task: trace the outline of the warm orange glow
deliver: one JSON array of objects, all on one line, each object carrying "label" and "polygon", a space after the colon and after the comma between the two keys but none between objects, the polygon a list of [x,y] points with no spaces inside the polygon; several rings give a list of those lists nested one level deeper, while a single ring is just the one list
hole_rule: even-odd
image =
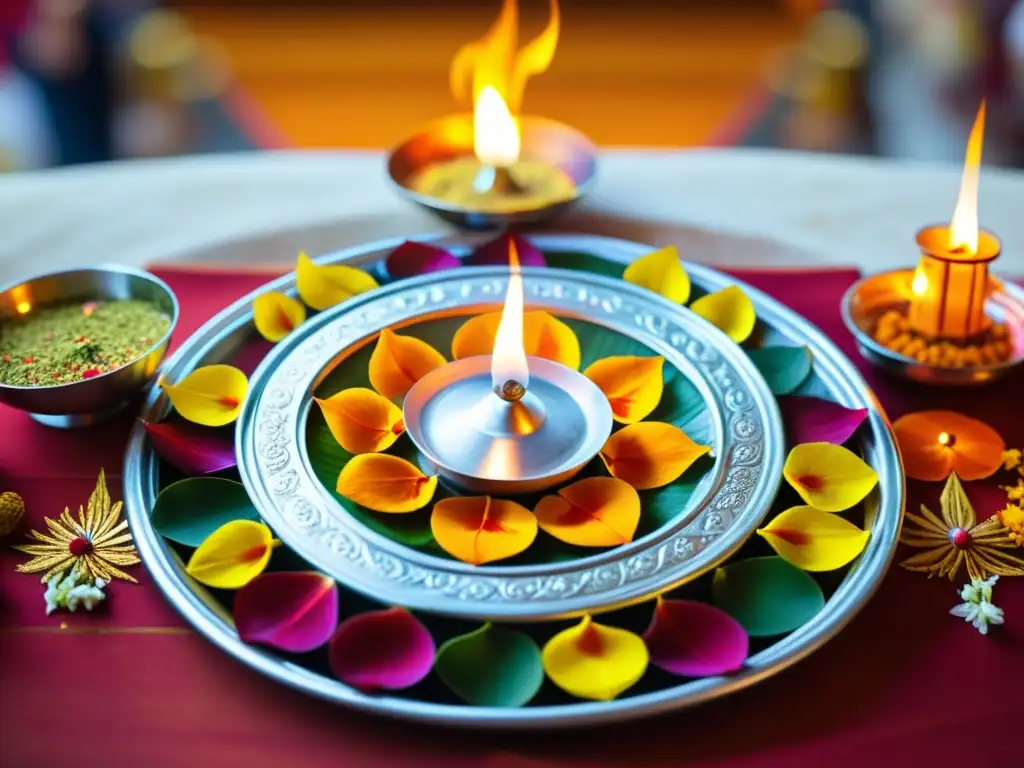
[{"label": "warm orange glow", "polygon": [[509,249],[510,271],[509,282],[504,306],[496,335],[491,364],[492,384],[497,391],[501,390],[508,381],[518,382],[525,388],[529,383],[529,371],[523,338],[524,291],[517,251],[514,243],[510,238]]},{"label": "warm orange glow", "polygon": [[501,96],[495,88],[486,86],[477,100],[474,112],[474,152],[477,158],[482,164],[497,168],[509,168],[519,159],[520,147],[520,139],[517,125]]},{"label": "warm orange glow", "polygon": [[928,289],[928,278],[921,266],[919,266],[915,271],[911,286],[913,295],[919,297],[924,295]]},{"label": "warm orange glow", "polygon": [[938,436],[938,441],[941,445],[945,446],[949,446],[952,441],[952,436],[947,432],[941,432]]},{"label": "warm orange glow", "polygon": [[[518,50],[518,0],[504,0],[499,16],[484,36],[461,47],[452,60],[450,71],[450,88],[457,101],[471,103],[474,111],[475,135],[474,146],[480,161],[489,165],[490,155],[480,154],[480,142],[487,141],[487,150],[492,151],[499,145],[499,136],[480,137],[481,132],[489,132],[500,125],[501,135],[500,154],[502,158],[511,157],[513,148],[518,159],[518,127],[508,120],[496,122],[495,104],[501,103],[503,112],[510,116],[519,115],[526,84],[529,78],[547,70],[556,51],[560,28],[560,14],[557,0],[550,0],[550,18],[544,30],[535,38]],[[514,148],[508,136],[509,126],[516,132]],[[486,116],[478,115],[483,110],[489,111]]]},{"label": "warm orange glow", "polygon": [[968,140],[964,167],[959,195],[949,229],[949,247],[951,251],[958,251],[973,255],[978,252],[978,199],[980,168],[982,156],[986,109],[984,100],[980,107]]},{"label": "warm orange glow", "polygon": [[24,315],[29,313],[33,307],[33,296],[28,284],[23,284],[13,288],[10,295],[14,305],[15,310],[20,314]]}]

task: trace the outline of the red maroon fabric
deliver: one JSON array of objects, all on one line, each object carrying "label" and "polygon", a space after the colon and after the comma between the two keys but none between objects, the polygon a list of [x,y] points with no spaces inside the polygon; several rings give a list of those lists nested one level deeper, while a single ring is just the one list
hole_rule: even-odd
[{"label": "red maroon fabric", "polygon": [[[961,582],[933,580],[893,567],[877,595],[843,632],[799,665],[748,690],[695,709],[637,723],[577,732],[496,734],[428,728],[360,715],[298,694],[250,671],[196,635],[170,610],[141,567],[133,570],[143,585],[111,585],[109,604],[96,614],[44,616],[41,585],[12,569],[25,558],[6,547],[0,550],[0,763],[6,767],[107,765],[278,767],[284,765],[443,768],[540,768],[544,766],[701,766],[813,768],[855,766],[971,766],[1016,764],[1024,753],[1016,730],[1024,681],[1024,582],[1006,578],[996,588],[995,601],[1006,610],[1006,624],[984,638],[962,621],[947,615]],[[0,407],[0,485],[25,495],[33,527],[68,504],[84,502],[100,466],[106,467],[116,496],[122,448],[131,418],[86,432],[57,432],[33,424],[24,414]],[[1019,410],[1020,379],[972,392],[930,390],[885,378],[861,362],[839,318],[838,299],[857,275],[854,270],[737,272],[738,276],[773,295],[816,323],[859,365],[893,419],[910,410],[942,406],[963,411],[996,425],[1010,445],[1024,446],[1024,425]],[[267,280],[266,274],[233,274],[161,269],[183,303],[179,341],[227,303]],[[992,483],[967,485],[982,518],[1000,508],[1001,495]],[[936,503],[940,485],[913,483],[910,503]]]}]

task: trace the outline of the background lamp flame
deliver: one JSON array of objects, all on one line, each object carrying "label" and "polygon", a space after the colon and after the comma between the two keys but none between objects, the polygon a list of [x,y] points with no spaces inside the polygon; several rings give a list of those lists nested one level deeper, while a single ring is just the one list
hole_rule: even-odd
[{"label": "background lamp flame", "polygon": [[495,391],[501,396],[508,382],[516,382],[525,390],[529,384],[529,369],[523,339],[524,294],[522,277],[515,243],[509,240],[510,277],[505,301],[495,339],[491,365],[492,385]]},{"label": "background lamp flame", "polygon": [[476,103],[473,116],[474,132],[474,152],[478,160],[484,165],[496,168],[507,168],[515,164],[520,154],[520,139],[518,127],[502,97],[495,88],[488,86],[481,91]]},{"label": "background lamp flame", "polygon": [[961,185],[956,205],[949,228],[949,247],[950,251],[965,252],[972,255],[977,253],[979,240],[978,203],[980,168],[982,156],[986,109],[984,100],[978,112],[968,140]]}]

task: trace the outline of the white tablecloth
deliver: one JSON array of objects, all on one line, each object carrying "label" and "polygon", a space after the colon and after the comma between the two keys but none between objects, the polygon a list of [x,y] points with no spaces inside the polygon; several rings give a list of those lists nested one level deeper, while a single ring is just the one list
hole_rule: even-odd
[{"label": "white tablecloth", "polygon": [[[434,218],[398,197],[385,176],[382,154],[357,152],[284,152],[210,156],[97,165],[0,177],[0,282],[66,266],[113,262],[137,265],[175,259],[292,262],[300,247],[313,255],[373,238],[434,232],[443,228]],[[960,168],[778,151],[728,149],[688,151],[620,150],[602,154],[597,192],[575,212],[555,222],[553,229],[582,229],[660,244],[677,243],[685,258],[721,265],[856,265],[869,272],[916,261],[914,234],[921,225],[948,221],[957,196]],[[981,179],[980,220],[1003,240],[1004,253],[995,270],[1024,275],[1024,173],[985,168]]]}]

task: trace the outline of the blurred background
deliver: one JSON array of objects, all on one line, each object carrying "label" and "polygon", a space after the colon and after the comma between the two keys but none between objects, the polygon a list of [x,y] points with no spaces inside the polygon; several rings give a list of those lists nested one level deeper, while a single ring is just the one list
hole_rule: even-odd
[{"label": "blurred background", "polygon": [[[9,171],[126,158],[271,148],[388,148],[425,121],[453,110],[447,66],[458,47],[482,35],[498,13],[501,0],[164,0],[0,0],[0,170]],[[980,98],[988,98],[987,163],[1024,166],[1024,0],[561,0],[561,40],[550,71],[530,81],[523,110],[556,118],[585,131],[601,145],[667,147],[745,145],[957,161]],[[540,30],[548,16],[548,0],[519,0],[523,40]]]}]

